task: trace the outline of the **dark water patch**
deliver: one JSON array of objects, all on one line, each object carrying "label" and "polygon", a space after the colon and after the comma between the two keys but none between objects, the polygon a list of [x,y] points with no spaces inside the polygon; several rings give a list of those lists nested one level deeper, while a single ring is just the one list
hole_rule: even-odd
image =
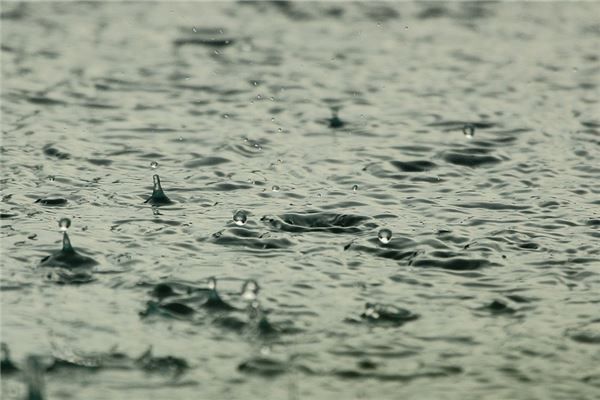
[{"label": "dark water patch", "polygon": [[262,217],[261,221],[273,228],[280,231],[296,233],[309,232],[327,232],[336,234],[353,233],[359,233],[369,229],[375,228],[376,224],[369,222],[370,218],[365,216],[346,214],[342,214],[326,213],[314,211],[310,211],[306,213],[290,213],[275,217],[267,216]]},{"label": "dark water patch", "polygon": [[229,162],[231,161],[225,158],[219,157],[203,157],[184,163],[184,167],[189,168],[194,168],[206,166],[214,166]]},{"label": "dark water patch", "polygon": [[567,330],[566,335],[576,342],[584,344],[600,345],[600,320],[597,319],[581,326]]},{"label": "dark water patch", "polygon": [[149,373],[167,374],[174,376],[180,376],[190,367],[185,359],[171,356],[155,357],[152,353],[152,349],[150,348],[135,361],[136,365],[142,370]]},{"label": "dark water patch", "polygon": [[458,121],[449,120],[447,121],[440,121],[427,124],[427,126],[434,127],[440,127],[447,131],[462,131],[465,125],[470,125],[477,129],[488,129],[497,126],[497,123],[487,122],[482,121],[478,122]]},{"label": "dark water patch", "polygon": [[59,150],[51,144],[50,144],[43,146],[43,151],[45,155],[62,160],[70,159],[71,158],[70,154],[64,151]]},{"label": "dark water patch", "polygon": [[425,172],[437,167],[435,163],[429,161],[423,160],[416,160],[414,161],[405,162],[397,161],[393,161],[391,162],[394,166],[402,171],[407,172]]},{"label": "dark water patch", "polygon": [[502,160],[496,157],[487,155],[481,155],[471,154],[464,152],[448,152],[444,153],[443,158],[445,161],[452,164],[474,168],[487,165],[500,163]]},{"label": "dark water patch", "polygon": [[238,365],[238,370],[243,373],[263,376],[266,377],[274,377],[284,373],[289,369],[286,363],[272,358],[262,357],[256,357],[245,361]]},{"label": "dark water patch", "polygon": [[[218,232],[210,236],[208,240],[214,243],[225,246],[230,246],[246,248],[256,250],[280,250],[287,249],[295,244],[287,238],[272,238],[266,233],[261,233],[253,230],[245,229],[231,229],[226,232]],[[206,241],[207,239],[201,238],[197,241]]]},{"label": "dark water patch", "polygon": [[49,98],[50,97],[40,96],[34,96],[27,99],[30,103],[38,105],[51,106],[56,106],[60,105],[63,106],[67,104],[67,103],[61,100]]},{"label": "dark water patch", "polygon": [[434,19],[438,18],[447,17],[451,15],[450,11],[447,7],[439,5],[431,5],[427,6],[417,14],[417,18],[422,19]]},{"label": "dark water patch", "polygon": [[365,379],[383,382],[407,382],[418,379],[433,378],[442,378],[460,374],[463,372],[462,367],[456,366],[442,366],[444,367],[430,368],[424,368],[430,371],[411,373],[413,374],[387,374],[383,373],[367,372],[359,370],[338,370],[333,372],[334,376],[345,379]]},{"label": "dark water patch", "polygon": [[466,271],[477,270],[496,265],[485,259],[469,259],[457,257],[443,260],[439,259],[423,258],[418,258],[413,261],[412,265],[415,267],[438,268],[455,271]]},{"label": "dark water patch", "polygon": [[18,372],[19,368],[15,365],[10,356],[10,351],[8,345],[3,342],[0,344],[1,348],[0,369],[0,373],[5,377],[13,374]]},{"label": "dark water patch", "polygon": [[482,306],[479,310],[485,311],[495,315],[508,314],[513,314],[517,311],[505,302],[500,300],[494,300],[486,305]]},{"label": "dark water patch", "polygon": [[113,162],[112,160],[106,159],[87,159],[87,161],[94,165],[101,166],[108,166],[112,164]]},{"label": "dark water patch", "polygon": [[478,208],[492,210],[513,210],[518,211],[527,210],[532,208],[531,206],[523,205],[515,205],[499,203],[491,202],[475,202],[473,203],[456,204],[455,206],[463,208]]},{"label": "dark water patch", "polygon": [[11,219],[19,216],[20,215],[15,213],[1,212],[0,215],[0,219]]},{"label": "dark water patch", "polygon": [[35,201],[35,202],[41,205],[48,206],[63,206],[67,204],[67,200],[63,198],[40,198]]},{"label": "dark water patch", "polygon": [[195,46],[218,47],[226,47],[231,45],[235,43],[235,40],[232,38],[204,37],[188,37],[184,38],[178,38],[173,41],[173,45],[178,48],[184,46]]}]

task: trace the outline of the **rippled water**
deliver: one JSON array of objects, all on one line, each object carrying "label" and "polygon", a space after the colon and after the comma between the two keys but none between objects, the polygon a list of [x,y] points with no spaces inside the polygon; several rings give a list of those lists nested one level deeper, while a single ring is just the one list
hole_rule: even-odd
[{"label": "rippled water", "polygon": [[[600,382],[599,109],[600,3],[172,3],[2,3],[2,287],[2,399],[20,399],[43,391],[48,399],[249,399],[408,398],[431,399],[598,399]],[[71,218],[68,234],[75,250],[62,252],[58,219]],[[160,175],[164,198],[151,195],[154,174]]]}]

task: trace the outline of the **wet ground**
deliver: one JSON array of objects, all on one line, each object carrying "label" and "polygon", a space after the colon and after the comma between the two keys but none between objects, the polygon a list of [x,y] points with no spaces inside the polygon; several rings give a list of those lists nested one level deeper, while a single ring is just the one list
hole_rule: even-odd
[{"label": "wet ground", "polygon": [[[599,3],[232,3],[2,3],[1,281],[2,399],[20,399],[40,393],[49,399],[361,399],[596,399],[600,392],[600,222]],[[154,175],[160,175],[163,192],[152,189]]]}]

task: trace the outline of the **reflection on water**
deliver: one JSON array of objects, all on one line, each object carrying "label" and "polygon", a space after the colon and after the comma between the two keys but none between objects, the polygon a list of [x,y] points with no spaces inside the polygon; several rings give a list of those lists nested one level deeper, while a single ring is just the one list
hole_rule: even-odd
[{"label": "reflection on water", "polygon": [[437,398],[460,399],[498,398],[591,399],[600,390],[598,293],[599,287],[599,75],[597,3],[330,3],[266,2],[60,3],[2,3],[1,264],[2,398],[216,398]]}]

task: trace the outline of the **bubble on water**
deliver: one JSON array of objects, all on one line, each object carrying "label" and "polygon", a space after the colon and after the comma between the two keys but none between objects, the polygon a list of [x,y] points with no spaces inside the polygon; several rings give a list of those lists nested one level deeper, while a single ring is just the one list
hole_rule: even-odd
[{"label": "bubble on water", "polygon": [[256,99],[260,99],[258,100],[262,99],[262,97],[259,93],[256,97]]},{"label": "bubble on water", "polygon": [[273,116],[271,119],[271,122],[275,122],[275,118]]},{"label": "bubble on water", "polygon": [[275,185],[272,186],[272,191],[275,192],[279,192],[280,188],[279,186]]},{"label": "bubble on water", "polygon": [[387,229],[383,229],[379,231],[378,236],[379,241],[384,244],[388,244],[391,240],[392,236],[392,234],[391,230]]},{"label": "bubble on water", "polygon": [[260,288],[257,282],[253,280],[248,280],[242,285],[241,296],[242,298],[247,301],[255,301],[257,298]]},{"label": "bubble on water", "polygon": [[354,184],[356,185],[353,185],[352,190],[354,192],[356,192],[358,189],[358,185]]},{"label": "bubble on water", "polygon": [[150,164],[150,166],[153,170],[154,169],[158,168],[158,162],[154,161],[153,160]]},{"label": "bubble on water", "polygon": [[63,218],[59,220],[59,225],[60,231],[65,232],[67,231],[71,224],[71,220],[68,218]]},{"label": "bubble on water", "polygon": [[465,136],[466,137],[470,139],[473,138],[475,131],[475,126],[472,124],[465,124],[463,127],[463,133]]},{"label": "bubble on water", "polygon": [[284,132],[283,131],[283,130],[280,126],[278,129],[279,134],[280,133]]},{"label": "bubble on water", "polygon": [[241,226],[246,224],[247,220],[247,215],[244,211],[240,210],[233,215],[233,220],[236,225]]}]

